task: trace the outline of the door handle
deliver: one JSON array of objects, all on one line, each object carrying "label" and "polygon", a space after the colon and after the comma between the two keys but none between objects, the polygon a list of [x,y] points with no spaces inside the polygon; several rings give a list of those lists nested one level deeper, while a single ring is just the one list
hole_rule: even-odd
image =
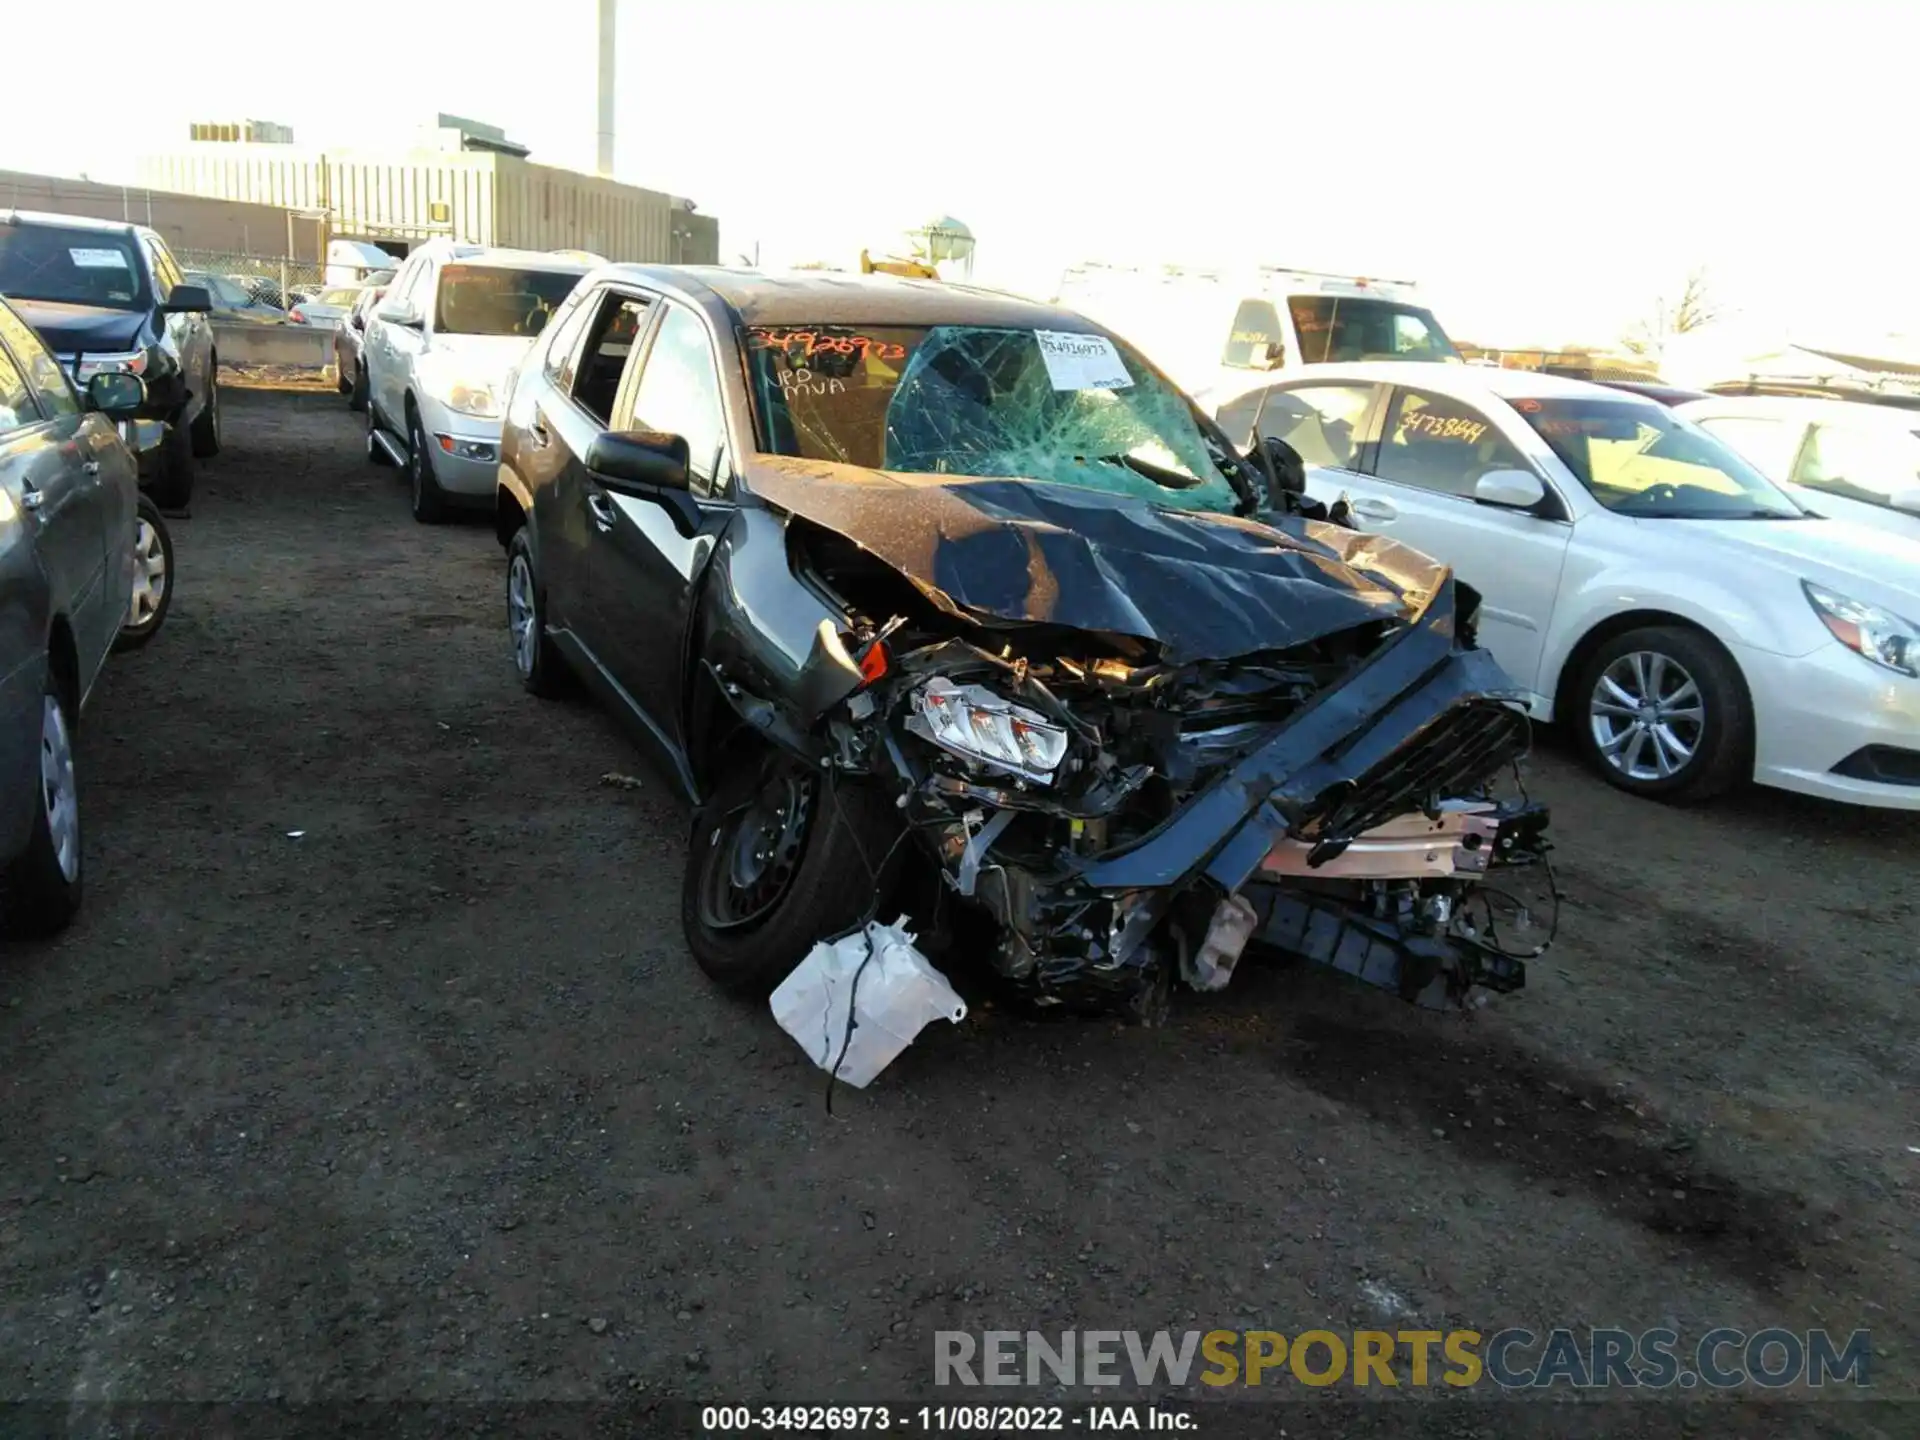
[{"label": "door handle", "polygon": [[38,510],[44,502],[44,493],[29,482],[23,484],[20,503],[23,508],[29,510]]},{"label": "door handle", "polygon": [[101,469],[100,461],[90,460],[83,463],[82,470],[87,477],[97,477]]},{"label": "door handle", "polygon": [[1387,521],[1397,518],[1397,508],[1387,501],[1367,498],[1350,501],[1350,509],[1353,514],[1369,519]]},{"label": "door handle", "polygon": [[612,503],[604,494],[597,492],[589,492],[587,499],[588,506],[598,527],[603,530],[610,530],[615,523],[616,516]]},{"label": "door handle", "polygon": [[550,443],[551,437],[543,418],[536,414],[529,428],[535,448],[544,448]]}]

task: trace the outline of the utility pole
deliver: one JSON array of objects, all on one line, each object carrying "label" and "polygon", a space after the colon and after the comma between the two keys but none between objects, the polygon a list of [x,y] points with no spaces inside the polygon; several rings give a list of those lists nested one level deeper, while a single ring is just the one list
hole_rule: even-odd
[{"label": "utility pole", "polygon": [[598,0],[598,31],[597,174],[603,178],[612,178],[614,169],[616,14],[617,0]]}]

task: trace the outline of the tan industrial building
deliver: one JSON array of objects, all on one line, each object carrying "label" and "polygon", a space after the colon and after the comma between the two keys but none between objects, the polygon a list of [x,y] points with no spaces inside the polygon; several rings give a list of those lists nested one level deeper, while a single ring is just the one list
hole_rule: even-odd
[{"label": "tan industrial building", "polygon": [[0,208],[49,212],[143,225],[157,231],[175,252],[218,252],[282,256],[302,262],[320,259],[318,230],[312,221],[293,218],[281,207],[35,174],[0,170]]},{"label": "tan industrial building", "polygon": [[525,151],[491,127],[443,115],[439,125],[420,134],[412,146],[385,152],[313,148],[284,143],[188,141],[178,150],[141,159],[138,179],[150,188],[296,212],[311,235],[323,225],[329,238],[366,239],[399,247],[440,235],[473,243],[540,249],[582,249],[619,261],[689,264],[718,262],[718,221],[697,211],[690,200],[527,160]]}]

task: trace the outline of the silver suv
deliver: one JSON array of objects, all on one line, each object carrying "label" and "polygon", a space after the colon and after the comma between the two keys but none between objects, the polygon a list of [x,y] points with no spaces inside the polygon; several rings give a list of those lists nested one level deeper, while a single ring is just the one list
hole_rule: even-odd
[{"label": "silver suv", "polygon": [[439,239],[417,248],[402,266],[366,325],[363,354],[368,390],[368,456],[375,463],[401,465],[408,471],[413,517],[424,523],[440,523],[454,505],[491,508],[496,484],[504,392],[514,370],[550,316],[592,266],[569,256],[467,245]]}]

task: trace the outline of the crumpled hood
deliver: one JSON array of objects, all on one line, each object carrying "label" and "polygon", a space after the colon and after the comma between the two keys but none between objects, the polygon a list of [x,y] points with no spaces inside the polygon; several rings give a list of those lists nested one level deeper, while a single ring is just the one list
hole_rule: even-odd
[{"label": "crumpled hood", "polygon": [[1840,520],[1823,518],[1802,520],[1647,520],[1639,523],[1671,531],[1689,546],[1704,544],[1721,551],[1732,562],[1745,566],[1766,566],[1793,580],[1808,579],[1857,600],[1889,608],[1912,620],[1920,621],[1920,547],[1904,535]]},{"label": "crumpled hood", "polygon": [[20,316],[56,355],[125,353],[138,347],[140,333],[147,318],[146,312],[52,301],[15,299],[11,303]]},{"label": "crumpled hood", "polygon": [[1158,645],[1168,663],[1221,659],[1297,645],[1364,624],[1418,615],[1450,576],[1446,567],[1393,541],[1329,525],[1288,519],[1282,528],[1227,515],[1165,509],[1094,491],[1014,479],[892,472],[761,454],[746,466],[750,488],[768,503],[847,537],[908,578],[942,610],[975,618],[1038,622],[1134,637]]}]

